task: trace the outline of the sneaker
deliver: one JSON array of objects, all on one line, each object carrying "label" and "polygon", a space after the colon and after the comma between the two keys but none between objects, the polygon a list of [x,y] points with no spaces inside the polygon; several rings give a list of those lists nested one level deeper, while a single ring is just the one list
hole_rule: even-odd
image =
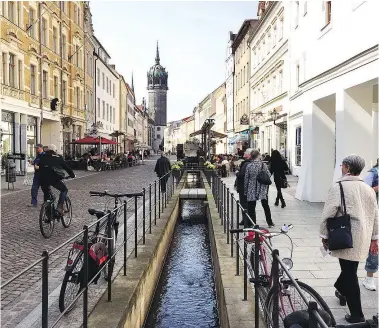
[{"label": "sneaker", "polygon": [[373,277],[366,277],[363,282],[362,285],[363,283],[363,285],[367,290],[374,291],[376,290],[375,282]]}]

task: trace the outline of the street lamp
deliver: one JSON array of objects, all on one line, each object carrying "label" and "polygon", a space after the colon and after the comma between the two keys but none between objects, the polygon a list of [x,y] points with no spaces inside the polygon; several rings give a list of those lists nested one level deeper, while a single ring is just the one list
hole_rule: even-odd
[{"label": "street lamp", "polygon": [[270,114],[272,121],[273,119],[273,124],[276,125],[276,122],[275,122],[278,117],[278,114],[276,110],[274,109],[268,114]]}]

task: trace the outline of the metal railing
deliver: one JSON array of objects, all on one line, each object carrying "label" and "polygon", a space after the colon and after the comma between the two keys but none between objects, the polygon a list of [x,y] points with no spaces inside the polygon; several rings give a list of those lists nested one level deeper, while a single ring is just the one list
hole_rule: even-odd
[{"label": "metal railing", "polygon": [[[253,269],[249,262],[248,249],[248,245],[243,238],[243,246],[240,242],[240,236],[237,231],[234,238],[230,230],[237,229],[241,218],[243,218],[245,228],[252,226],[259,230],[259,228],[251,218],[245,208],[241,206],[240,202],[217,174],[214,173],[207,176],[216,204],[217,209],[220,216],[220,223],[223,227],[223,231],[226,236],[226,243],[230,245],[230,251],[231,257],[236,257],[236,275],[240,276],[240,256],[243,255],[243,277],[244,281],[243,294],[243,300],[247,300],[248,290],[249,272],[254,288],[255,314],[262,313],[267,325],[273,328],[278,328],[280,319],[279,310],[279,269],[283,270],[294,288],[306,305],[309,315],[309,327],[317,327],[328,328],[327,323],[323,320],[318,311],[318,306],[316,302],[308,301],[296,280],[289,271],[279,255],[279,250],[273,248],[269,241],[263,238],[263,244],[268,254],[272,256],[271,268],[273,295],[273,307],[271,311],[267,307],[266,301],[267,295],[267,288],[263,286],[260,276],[259,249],[262,244],[259,233],[255,233],[254,242],[254,264]],[[259,328],[260,322],[259,315],[255,315],[255,328]]]},{"label": "metal railing", "polygon": [[[157,218],[160,218],[161,214],[167,206],[168,202],[173,196],[176,185],[171,172],[150,184],[140,192],[128,195],[131,198],[112,210],[107,211],[107,214],[88,225],[84,225],[82,230],[51,251],[43,250],[42,255],[40,258],[3,284],[0,289],[2,291],[20,278],[26,275],[31,271],[39,268],[41,275],[41,294],[42,312],[41,314],[42,328],[54,328],[77,301],[83,296],[82,311],[82,327],[87,328],[89,308],[88,301],[88,293],[89,287],[99,276],[105,268],[108,268],[107,291],[107,300],[112,301],[112,291],[111,266],[116,255],[123,249],[123,274],[125,277],[128,255],[128,241],[134,240],[132,252],[134,251],[134,257],[138,258],[138,246],[141,241],[144,245],[146,241],[146,233],[152,234],[152,226],[157,224]],[[83,274],[83,287],[73,300],[58,317],[53,319],[53,324],[49,326],[49,280],[50,276],[49,267],[53,255],[57,255],[59,251],[65,250],[65,247],[78,240],[82,240],[84,249]],[[114,213],[118,216],[123,215],[123,239],[113,251],[110,241],[108,244],[108,258],[94,277],[90,281],[88,277],[89,242],[91,230],[96,224],[107,221],[108,233],[107,239],[112,239],[112,220]],[[134,225],[133,231],[128,231],[128,208],[133,209]],[[138,198],[142,198],[142,202],[141,207],[138,206]],[[119,273],[114,272],[114,277]]]}]

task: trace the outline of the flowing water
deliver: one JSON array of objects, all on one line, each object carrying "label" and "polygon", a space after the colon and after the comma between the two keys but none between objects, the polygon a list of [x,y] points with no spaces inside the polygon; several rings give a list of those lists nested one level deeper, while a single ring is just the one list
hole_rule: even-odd
[{"label": "flowing water", "polygon": [[178,218],[178,222],[174,232],[172,243],[160,278],[149,314],[145,324],[145,328],[179,328],[183,327],[212,328],[220,327],[219,323],[217,302],[213,272],[213,268],[207,222],[205,216],[205,205],[200,201],[192,201],[188,200],[183,202],[181,218]]}]

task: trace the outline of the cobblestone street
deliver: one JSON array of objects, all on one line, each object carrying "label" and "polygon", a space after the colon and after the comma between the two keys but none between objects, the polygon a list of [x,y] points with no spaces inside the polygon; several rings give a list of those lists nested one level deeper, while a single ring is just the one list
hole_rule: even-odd
[{"label": "cobblestone street", "polygon": [[[88,208],[102,209],[106,198],[90,197],[88,191],[93,190],[102,191],[107,190],[114,192],[138,192],[151,183],[157,178],[154,172],[155,159],[145,161],[145,165],[138,165],[134,167],[119,170],[88,174],[83,177],[82,173],[77,180],[68,180],[67,184],[73,208],[73,219],[70,227],[66,229],[60,224],[56,224],[54,232],[50,239],[44,239],[40,233],[38,224],[39,208],[35,209],[27,206],[30,202],[30,189],[6,193],[1,197],[2,205],[1,211],[2,219],[1,225],[2,245],[1,267],[2,281],[6,281],[35,261],[39,259],[43,250],[52,250],[81,230],[84,224],[91,222],[91,217],[87,212]],[[7,326],[14,327],[40,302],[40,289],[41,267],[38,266],[6,287],[2,292],[2,314],[7,316]],[[57,284],[63,277],[63,268],[70,244],[51,258],[49,262],[49,269],[52,279],[57,279]],[[49,293],[58,286],[49,280]],[[42,191],[39,191],[39,205],[43,198]],[[27,289],[35,290],[34,294]]]}]

